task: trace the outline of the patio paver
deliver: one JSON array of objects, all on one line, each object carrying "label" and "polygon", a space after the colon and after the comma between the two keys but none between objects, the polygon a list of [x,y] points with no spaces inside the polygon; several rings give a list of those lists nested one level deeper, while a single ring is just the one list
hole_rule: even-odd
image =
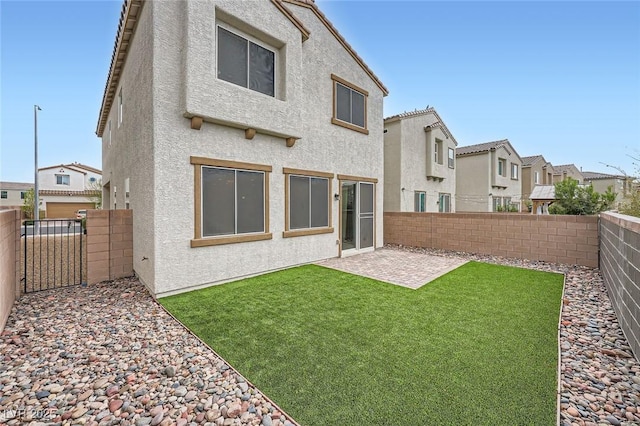
[{"label": "patio paver", "polygon": [[429,254],[405,252],[386,248],[382,248],[375,251],[343,258],[334,258],[319,262],[318,265],[350,273],[409,288],[416,289],[468,262],[465,258],[453,257],[433,256]]}]

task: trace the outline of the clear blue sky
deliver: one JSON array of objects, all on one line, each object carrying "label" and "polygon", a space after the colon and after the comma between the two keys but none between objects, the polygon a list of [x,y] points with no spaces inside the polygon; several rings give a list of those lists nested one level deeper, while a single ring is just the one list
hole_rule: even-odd
[{"label": "clear blue sky", "polygon": [[[316,0],[321,9],[391,91],[384,104],[385,116],[434,105],[461,146],[508,138],[521,156],[541,154],[554,164],[574,163],[585,170],[618,173],[600,162],[620,167],[631,175],[637,168],[627,154],[640,158],[640,2],[566,2],[354,1]],[[0,180],[33,181],[33,104],[39,104],[39,166],[77,161],[101,168],[101,145],[94,133],[114,42],[121,2],[115,1],[0,2],[1,23],[1,124]]]}]

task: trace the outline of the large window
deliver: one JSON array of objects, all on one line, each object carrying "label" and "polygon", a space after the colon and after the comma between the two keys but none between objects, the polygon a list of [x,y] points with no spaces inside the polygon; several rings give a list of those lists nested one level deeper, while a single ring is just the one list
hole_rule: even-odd
[{"label": "large window", "polygon": [[451,195],[448,193],[440,193],[439,196],[439,212],[444,213],[452,212],[451,211]]},{"label": "large window", "polygon": [[268,215],[268,181],[271,166],[210,159],[199,157],[191,157],[191,163],[195,165],[195,192],[196,208],[195,239],[190,243],[193,247],[270,239]]},{"label": "large window", "polygon": [[57,174],[55,175],[56,179],[56,184],[59,185],[70,185],[70,175],[64,174]]},{"label": "large window", "polygon": [[448,167],[453,169],[454,167],[454,163],[455,153],[453,148],[448,148]]},{"label": "large window", "polygon": [[422,191],[416,191],[414,197],[414,211],[417,212],[426,212],[426,192]]},{"label": "large window", "polygon": [[255,41],[222,27],[218,25],[217,66],[217,72],[218,78],[229,82],[273,97],[275,93],[275,51],[263,46]]},{"label": "large window", "polygon": [[518,180],[519,168],[518,164],[514,163],[511,163],[511,179]]},{"label": "large window", "polygon": [[286,215],[284,237],[290,237],[334,232],[331,226],[331,185],[333,174],[321,172],[283,168],[283,172],[285,176]]},{"label": "large window", "polygon": [[366,111],[368,92],[332,74],[334,99],[332,123],[338,125],[367,134],[368,134],[367,125],[367,115]]}]

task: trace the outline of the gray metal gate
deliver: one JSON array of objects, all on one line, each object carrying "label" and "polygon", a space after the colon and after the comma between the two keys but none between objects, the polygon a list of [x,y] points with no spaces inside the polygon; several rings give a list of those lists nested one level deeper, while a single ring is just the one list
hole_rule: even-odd
[{"label": "gray metal gate", "polygon": [[21,246],[22,252],[23,273],[22,280],[25,293],[64,287],[80,284],[86,282],[86,246],[82,224],[81,220],[68,220],[52,219],[50,220],[28,220],[24,222],[21,232],[22,242]]}]

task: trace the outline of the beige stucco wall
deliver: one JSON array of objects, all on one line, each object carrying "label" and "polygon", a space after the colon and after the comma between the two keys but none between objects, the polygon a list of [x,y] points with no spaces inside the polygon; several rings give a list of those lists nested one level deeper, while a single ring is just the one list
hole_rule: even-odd
[{"label": "beige stucco wall", "polygon": [[402,185],[401,181],[402,167],[401,130],[401,121],[396,121],[384,125],[386,133],[384,133],[384,211],[401,211],[401,191]]},{"label": "beige stucco wall", "polygon": [[[400,175],[400,181],[396,184],[387,184],[385,196],[399,201],[396,205],[400,208],[394,210],[386,209],[386,211],[402,211],[413,212],[415,207],[414,200],[416,190],[426,192],[426,212],[439,212],[438,202],[440,193],[447,193],[451,195],[451,212],[455,211],[455,200],[456,182],[455,159],[453,169],[448,167],[448,148],[456,149],[456,145],[439,127],[425,133],[424,127],[435,123],[437,119],[433,113],[428,113],[404,118],[386,125],[388,132],[384,135],[385,143],[385,169],[385,180],[389,179],[387,172]],[[440,165],[434,161],[434,145],[436,139],[442,141],[443,161]],[[444,179],[440,181],[426,176],[436,176]]]},{"label": "beige stucco wall", "polygon": [[616,178],[612,178],[610,179],[595,179],[591,180],[585,179],[585,184],[591,184],[594,190],[599,193],[604,194],[610,186],[612,189],[612,191],[616,193],[616,197],[615,201],[614,208],[618,208],[618,207],[623,200],[625,196],[624,185],[624,180]]},{"label": "beige stucco wall", "polygon": [[[39,190],[48,190],[81,191],[85,190],[85,175],[81,172],[69,167],[57,167],[55,168],[49,168],[45,170],[40,170],[38,173],[38,180]],[[69,175],[69,185],[60,185],[56,184],[56,174]]]},{"label": "beige stucco wall", "polygon": [[19,245],[20,239],[20,213],[16,210],[5,210],[0,212],[0,331],[3,330],[16,297],[20,295],[19,278],[19,271],[17,271],[19,264],[18,255],[20,251]]},{"label": "beige stucco wall", "polygon": [[[163,32],[161,28],[154,28],[152,12],[155,7],[161,7],[160,2],[145,2],[140,15],[137,30],[130,46],[130,50],[109,116],[111,123],[111,141],[106,127],[102,137],[103,181],[104,188],[109,191],[103,191],[103,209],[114,209],[114,201],[118,209],[125,208],[125,179],[130,178],[130,207],[136,213],[133,218],[134,240],[134,268],[141,280],[153,291],[155,269],[151,262],[142,258],[154,259],[155,248],[154,179],[153,107],[154,103],[152,85],[154,76],[153,63],[155,45],[153,41],[154,31]],[[118,127],[117,102],[117,93],[123,88],[123,123]],[[178,15],[166,25],[175,26]]]},{"label": "beige stucco wall", "polygon": [[[457,157],[456,199],[458,212],[489,212],[493,211],[492,197],[510,197],[512,203],[519,203],[521,199],[522,162],[516,153],[501,146],[497,149],[476,154]],[[504,176],[498,174],[498,163],[500,159],[506,160],[506,172]],[[511,179],[511,163],[518,164],[518,179]]]},{"label": "beige stucco wall", "polygon": [[18,190],[4,189],[0,189],[3,191],[7,191],[7,198],[5,199],[0,198],[0,207],[18,206],[22,206],[24,204],[24,200],[20,197],[22,192],[27,192],[29,189]]},{"label": "beige stucco wall", "polygon": [[[104,174],[112,192],[117,184],[117,207],[124,206],[124,179],[131,178],[130,204],[134,212],[134,269],[145,283],[159,296],[338,255],[338,201],[331,201],[334,233],[284,239],[284,167],[376,178],[376,247],[383,245],[383,184],[382,92],[308,9],[288,5],[311,32],[311,36],[303,45],[300,31],[270,2],[203,1],[199,2],[149,2],[145,4],[123,77],[124,91],[135,90],[135,100],[125,96],[125,122],[122,130],[116,130],[110,148],[106,139]],[[194,166],[190,164],[190,156],[272,165],[273,169],[269,179],[269,208],[271,240],[193,248],[189,244],[194,237]],[[225,20],[266,38],[284,52],[278,83],[280,88],[276,99],[215,79],[215,16],[225,10]],[[332,73],[368,91],[367,111],[369,136],[331,124],[333,95]],[[188,117],[195,114],[206,118],[200,130],[191,129]],[[287,148],[282,135],[300,137],[292,148]],[[245,139],[244,128],[257,128],[258,134],[251,140]],[[332,194],[340,192],[336,176],[331,189]],[[232,18],[231,14],[242,17],[242,21]],[[110,115],[115,120],[115,107]]]}]

